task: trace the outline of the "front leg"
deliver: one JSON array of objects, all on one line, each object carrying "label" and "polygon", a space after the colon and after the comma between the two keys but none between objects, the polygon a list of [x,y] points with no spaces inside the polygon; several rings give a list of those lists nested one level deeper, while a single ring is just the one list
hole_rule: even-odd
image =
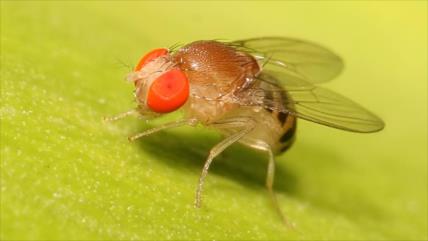
[{"label": "front leg", "polygon": [[226,149],[228,147],[234,143],[238,141],[252,130],[253,130],[255,126],[255,122],[250,118],[246,118],[240,117],[242,118],[233,118],[214,123],[212,125],[213,127],[223,129],[234,129],[232,130],[239,129],[236,133],[232,134],[224,139],[213,147],[210,151],[207,159],[202,170],[196,192],[195,203],[195,207],[199,208],[201,206],[202,196],[203,187],[204,181],[208,173],[208,170],[213,159]]},{"label": "front leg", "polygon": [[120,113],[113,116],[105,117],[103,117],[103,121],[106,122],[111,122],[119,120],[129,116],[132,115],[138,114],[138,113],[137,109],[132,109],[125,112]]},{"label": "front leg", "polygon": [[139,138],[161,131],[161,130],[173,128],[186,125],[190,125],[193,126],[197,124],[197,120],[195,119],[183,119],[185,120],[180,120],[168,123],[163,124],[159,126],[152,128],[128,137],[128,140],[132,142]]}]

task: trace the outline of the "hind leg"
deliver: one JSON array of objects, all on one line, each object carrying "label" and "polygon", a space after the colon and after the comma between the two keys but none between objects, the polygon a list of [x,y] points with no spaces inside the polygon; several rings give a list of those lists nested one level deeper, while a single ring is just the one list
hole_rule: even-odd
[{"label": "hind leg", "polygon": [[270,147],[266,148],[266,150],[268,153],[269,157],[267,170],[266,185],[267,188],[269,193],[270,198],[278,214],[285,225],[291,228],[293,228],[293,226],[287,219],[280,207],[276,196],[274,192],[273,187],[275,171],[275,162],[273,153]]}]

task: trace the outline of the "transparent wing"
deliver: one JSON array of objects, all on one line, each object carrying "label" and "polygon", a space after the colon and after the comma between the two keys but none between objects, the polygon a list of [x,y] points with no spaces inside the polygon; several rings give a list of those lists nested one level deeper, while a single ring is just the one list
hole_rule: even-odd
[{"label": "transparent wing", "polygon": [[257,87],[253,87],[252,98],[248,98],[252,105],[258,105],[269,109],[292,114],[300,118],[328,126],[349,131],[360,132],[375,132],[383,129],[384,125],[383,121],[377,116],[353,101],[343,96],[325,88],[319,87],[306,82],[298,82],[300,85],[293,89],[289,89],[285,90],[278,82],[275,76],[268,72],[264,72],[258,77],[261,82]]},{"label": "transparent wing", "polygon": [[343,62],[341,58],[329,50],[319,45],[305,41],[290,38],[274,37],[265,37],[261,38],[255,38],[235,41],[230,43],[231,45],[256,57],[263,66],[267,63],[281,68],[289,74],[312,83],[319,83],[326,82],[334,78],[340,73],[343,68]]}]

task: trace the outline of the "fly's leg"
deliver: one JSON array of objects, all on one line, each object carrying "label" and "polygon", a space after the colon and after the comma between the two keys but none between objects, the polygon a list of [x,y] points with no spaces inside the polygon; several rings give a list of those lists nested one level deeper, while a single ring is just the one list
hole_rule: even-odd
[{"label": "fly's leg", "polygon": [[135,109],[130,109],[132,110],[129,110],[125,112],[114,115],[115,116],[105,117],[104,116],[103,121],[107,122],[111,122],[119,120],[131,115],[136,114],[139,112]]},{"label": "fly's leg", "polygon": [[195,203],[195,207],[199,208],[201,206],[202,198],[202,194],[204,182],[206,177],[208,173],[208,170],[213,159],[226,149],[230,145],[238,141],[244,136],[250,132],[255,126],[254,121],[249,118],[236,118],[214,123],[213,126],[217,128],[229,129],[230,128],[238,128],[242,129],[224,139],[213,147],[210,151],[207,159],[202,170],[199,180],[196,192]]},{"label": "fly's leg", "polygon": [[268,188],[269,195],[276,210],[282,221],[286,226],[290,228],[294,228],[292,224],[288,221],[286,217],[282,211],[280,207],[276,196],[274,192],[273,187],[275,171],[275,163],[274,156],[270,147],[265,150],[269,153],[269,158],[267,170],[266,184],[267,190]]},{"label": "fly's leg", "polygon": [[155,133],[162,130],[172,128],[188,125],[194,126],[197,122],[195,119],[184,119],[186,120],[181,120],[173,122],[163,124],[159,126],[144,131],[128,137],[128,140],[132,142],[139,138]]}]

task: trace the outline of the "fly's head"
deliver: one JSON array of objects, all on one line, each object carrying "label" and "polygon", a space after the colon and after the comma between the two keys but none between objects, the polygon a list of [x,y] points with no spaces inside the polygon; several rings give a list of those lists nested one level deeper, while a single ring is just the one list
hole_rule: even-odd
[{"label": "fly's head", "polygon": [[145,113],[160,114],[172,112],[184,105],[189,96],[189,82],[187,77],[184,72],[180,70],[172,60],[171,56],[168,49],[161,48],[153,50],[142,57],[132,73],[129,74],[127,79],[135,84],[135,96],[140,112]]}]

